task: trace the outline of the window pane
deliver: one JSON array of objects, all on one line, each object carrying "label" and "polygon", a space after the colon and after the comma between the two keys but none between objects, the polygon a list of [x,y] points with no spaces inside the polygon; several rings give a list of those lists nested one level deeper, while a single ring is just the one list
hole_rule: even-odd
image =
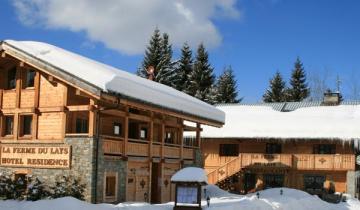
[{"label": "window pane", "polygon": [[23,116],[22,118],[23,122],[22,129],[23,129],[22,131],[22,135],[31,135],[32,121],[32,116]]},{"label": "window pane", "polygon": [[14,117],[12,116],[6,116],[5,119],[5,135],[13,135],[13,121]]},{"label": "window pane", "polygon": [[15,89],[16,85],[16,68],[14,68],[9,71],[8,72],[8,79],[7,88],[10,89]]},{"label": "window pane", "polygon": [[26,83],[26,87],[34,87],[34,85],[35,71],[33,70],[29,70],[28,72],[27,70]]},{"label": "window pane", "polygon": [[86,119],[77,118],[76,121],[76,133],[88,133],[88,120]]}]

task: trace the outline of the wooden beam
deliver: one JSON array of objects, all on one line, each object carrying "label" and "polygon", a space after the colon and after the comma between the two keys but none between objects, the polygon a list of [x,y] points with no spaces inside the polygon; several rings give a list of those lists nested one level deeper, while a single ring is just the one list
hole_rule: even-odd
[{"label": "wooden beam", "polygon": [[128,148],[128,144],[129,128],[129,119],[128,115],[129,113],[129,109],[130,108],[126,107],[126,115],[124,121],[124,148],[124,156],[127,157]]},{"label": "wooden beam", "polygon": [[165,143],[165,124],[163,123],[161,123],[160,137],[161,139],[161,159],[164,159],[165,155],[164,147]]},{"label": "wooden beam", "polygon": [[22,85],[22,78],[21,69],[20,67],[16,67],[16,108],[20,108],[21,91]]},{"label": "wooden beam", "polygon": [[151,118],[147,116],[135,114],[133,113],[129,113],[129,118],[132,119],[145,122],[150,122],[151,120]]},{"label": "wooden beam", "polygon": [[[34,92],[35,90],[34,99],[34,107],[36,110],[39,106],[40,96],[40,78],[41,76],[39,71],[36,71],[34,82]],[[33,116],[33,122],[32,133],[33,139],[38,139],[38,120],[39,116],[38,113],[34,113]]]},{"label": "wooden beam", "polygon": [[[62,115],[63,115],[62,118],[62,138],[64,139],[66,135],[66,131],[67,129],[66,130],[67,116],[67,112],[64,111]],[[65,107],[67,106],[68,98],[68,88],[65,84],[64,88],[63,97],[63,102],[62,106]]]},{"label": "wooden beam", "polygon": [[0,89],[0,110],[2,108],[3,96],[3,89]]},{"label": "wooden beam", "polygon": [[24,113],[25,115],[25,113],[29,114],[34,113],[36,112],[35,108],[5,108],[7,109],[2,109],[2,113],[4,114],[8,114],[8,115],[19,113]]},{"label": "wooden beam", "polygon": [[149,141],[149,175],[149,184],[148,193],[149,201],[151,201],[151,197],[152,191],[151,187],[152,185],[152,157],[153,145],[154,127],[154,114],[152,111],[150,115],[151,119],[151,121],[149,123],[149,137],[148,135]]},{"label": "wooden beam", "polygon": [[95,101],[92,99],[90,99],[90,105],[76,105],[68,106],[66,107],[67,111],[73,112],[76,111],[90,111],[95,109],[91,107],[94,107],[94,104],[91,103]]},{"label": "wooden beam", "polygon": [[14,123],[13,132],[13,136],[14,140],[18,140],[18,136],[19,124],[19,115],[20,114],[16,113],[14,115]]},{"label": "wooden beam", "polygon": [[[184,147],[183,134],[184,130],[181,126],[181,128],[179,128],[179,136],[178,134],[179,138],[181,147],[180,148],[180,158],[182,164],[182,162],[183,158],[184,160],[183,155]],[[181,120],[181,124],[183,124],[183,120]],[[181,164],[181,169],[183,167]]]},{"label": "wooden beam", "polygon": [[[197,131],[198,129],[199,128],[191,126],[185,125],[183,125],[183,129],[186,131]],[[200,128],[200,132],[201,131],[204,129]]]},{"label": "wooden beam", "polygon": [[1,57],[4,58],[6,57],[6,55],[5,51],[2,51],[1,53]]},{"label": "wooden beam", "polygon": [[201,127],[200,123],[195,124],[197,125],[196,137],[197,145],[200,149],[201,147],[201,140],[200,133]]},{"label": "wooden beam", "polygon": [[112,115],[116,116],[123,117],[127,116],[127,113],[124,111],[116,109],[109,109],[107,110],[101,110],[100,112],[104,114]]},{"label": "wooden beam", "polygon": [[[89,130],[88,128],[89,133],[89,137],[91,137],[95,135],[96,133],[96,111],[92,110],[90,110],[88,104],[87,106],[88,110],[86,111],[89,111]],[[92,99],[90,99],[90,106],[95,106],[96,102]]]}]

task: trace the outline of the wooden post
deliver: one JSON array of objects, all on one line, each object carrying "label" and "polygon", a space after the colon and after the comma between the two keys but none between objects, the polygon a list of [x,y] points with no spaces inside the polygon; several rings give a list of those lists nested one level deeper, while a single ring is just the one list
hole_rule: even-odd
[{"label": "wooden post", "polygon": [[22,85],[22,71],[21,73],[22,68],[19,66],[17,66],[16,71],[16,108],[20,108],[20,101]]},{"label": "wooden post", "polygon": [[181,164],[181,168],[183,167],[182,160],[183,162],[183,157],[184,145],[183,134],[184,130],[183,125],[183,120],[181,120],[181,125],[182,125],[179,130],[179,134],[180,146],[180,156]]},{"label": "wooden post", "polygon": [[[88,131],[89,137],[93,137],[96,133],[96,110],[95,110],[92,108],[90,108],[89,113],[89,127]],[[94,99],[90,98],[90,107],[94,107],[96,102],[95,101]]]},{"label": "wooden post", "polygon": [[[65,138],[66,134],[66,129],[67,131],[66,127],[67,119],[67,113],[64,109],[62,123],[62,138]],[[68,87],[66,86],[64,86],[63,101],[63,107],[66,107],[67,106],[68,94]]]},{"label": "wooden post", "polygon": [[[40,90],[40,78],[41,76],[39,71],[36,71],[35,79],[34,84],[34,92],[35,90],[34,99],[34,107],[36,111],[39,106],[39,102]],[[32,135],[33,139],[38,139],[38,114],[35,110],[35,113],[33,114],[33,118]]]},{"label": "wooden post", "polygon": [[151,121],[149,123],[149,133],[148,137],[149,143],[149,184],[148,193],[149,203],[151,202],[152,192],[152,169],[152,158],[153,142],[153,138],[154,130],[153,132],[154,126],[154,114],[155,113],[151,112]]},{"label": "wooden post", "polygon": [[2,108],[3,94],[3,89],[0,89],[0,110]]},{"label": "wooden post", "polygon": [[160,134],[161,142],[161,159],[164,159],[165,158],[164,153],[165,136],[165,128],[164,119],[162,119],[161,124],[161,130]]},{"label": "wooden post", "polygon": [[15,141],[16,140],[18,139],[18,135],[19,121],[19,114],[17,111],[14,115],[13,135]]},{"label": "wooden post", "polygon": [[126,111],[125,109],[126,114],[124,122],[125,126],[124,124],[124,144],[123,153],[124,157],[127,157],[128,140],[129,130],[129,107],[126,107]]},{"label": "wooden post", "polygon": [[200,149],[201,145],[201,140],[200,135],[201,127],[200,123],[195,124],[197,125],[196,134],[196,139],[197,145]]}]

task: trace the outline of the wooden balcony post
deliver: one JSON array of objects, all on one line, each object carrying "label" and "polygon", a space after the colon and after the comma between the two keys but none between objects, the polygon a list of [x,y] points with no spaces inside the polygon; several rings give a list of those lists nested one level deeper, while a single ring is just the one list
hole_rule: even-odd
[{"label": "wooden balcony post", "polygon": [[[34,83],[34,106],[35,110],[37,110],[39,106],[40,92],[40,76],[41,76],[39,71],[36,71]],[[38,117],[39,117],[37,112],[36,111],[33,115],[33,122],[32,133],[33,139],[38,139]]]},{"label": "wooden balcony post", "polygon": [[151,119],[149,123],[149,136],[148,134],[149,146],[149,179],[148,196],[149,200],[151,200],[152,193],[151,189],[152,183],[152,155],[153,147],[154,125],[154,114],[155,113],[151,112]]},{"label": "wooden balcony post", "polygon": [[200,149],[201,147],[201,140],[200,135],[201,127],[200,123],[197,123],[196,126],[197,127],[196,132],[196,139],[197,145]]},{"label": "wooden balcony post", "polygon": [[[65,138],[67,130],[66,126],[67,120],[67,112],[65,111],[63,112],[62,127],[62,138]],[[66,107],[67,106],[68,96],[68,87],[66,86],[64,86],[63,101],[63,107]]]},{"label": "wooden balcony post", "polygon": [[[96,133],[96,110],[92,109],[90,109],[89,112],[89,127],[88,131],[89,137],[93,137]],[[94,107],[96,102],[95,101],[94,99],[90,99],[90,106],[93,107]]]},{"label": "wooden balcony post", "polygon": [[16,71],[16,106],[14,107],[19,108],[20,108],[21,88],[22,90],[22,68],[19,66],[17,66]]},{"label": "wooden balcony post", "polygon": [[184,145],[183,134],[184,130],[183,126],[183,120],[181,120],[181,125],[182,125],[179,129],[179,133],[180,147],[180,160],[182,161],[184,158],[183,159],[184,155]]},{"label": "wooden balcony post", "polygon": [[3,94],[3,89],[0,89],[0,110],[2,108]]},{"label": "wooden balcony post", "polygon": [[127,157],[128,148],[128,144],[129,128],[129,107],[126,107],[126,111],[125,109],[126,115],[124,121],[124,142],[123,147],[124,145],[123,151],[124,157]]}]

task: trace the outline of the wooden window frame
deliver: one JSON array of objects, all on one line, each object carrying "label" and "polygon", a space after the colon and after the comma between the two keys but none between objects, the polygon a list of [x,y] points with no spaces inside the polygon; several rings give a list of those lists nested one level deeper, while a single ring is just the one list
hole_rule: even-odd
[{"label": "wooden window frame", "polygon": [[[15,120],[15,115],[3,115],[2,118],[2,135],[0,135],[4,138],[13,138],[14,136],[14,132],[15,128],[14,130]],[[11,134],[7,134],[7,117],[12,117],[12,130]]]},{"label": "wooden window frame", "polygon": [[[116,172],[105,172],[104,175],[104,180],[103,193],[104,201],[107,202],[113,202],[117,201],[118,193],[118,173]],[[107,196],[106,193],[107,181],[107,177],[115,177],[115,191],[114,196]]]},{"label": "wooden window frame", "polygon": [[[34,89],[35,85],[36,71],[33,69],[29,69],[24,72],[24,76],[23,89]],[[29,77],[31,72],[33,72],[33,75],[32,84],[33,85],[29,86]]]}]

